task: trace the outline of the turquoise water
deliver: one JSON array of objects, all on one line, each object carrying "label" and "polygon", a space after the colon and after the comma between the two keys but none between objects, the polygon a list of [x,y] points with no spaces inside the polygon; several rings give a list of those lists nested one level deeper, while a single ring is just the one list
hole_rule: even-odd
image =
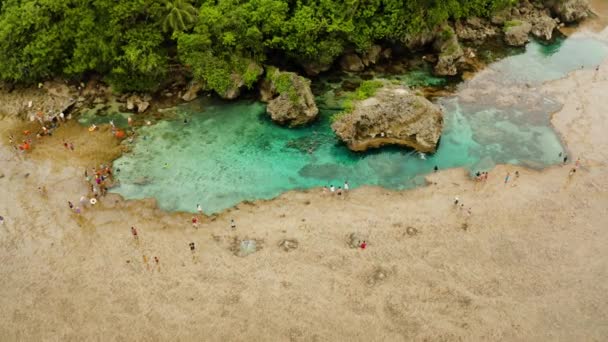
[{"label": "turquoise water", "polygon": [[[535,106],[528,108],[523,105],[506,106],[485,93],[482,101],[466,101],[458,96],[436,99],[446,109],[445,128],[437,153],[423,159],[414,151],[395,148],[385,148],[367,153],[352,153],[336,139],[329,125],[333,106],[321,104],[321,119],[311,126],[299,129],[287,129],[275,125],[266,117],[264,104],[251,101],[225,102],[206,100],[178,107],[179,116],[190,119],[186,125],[182,120],[160,121],[154,125],[140,128],[132,151],[114,162],[121,185],[111,190],[129,198],[156,197],[161,208],[168,210],[195,211],[197,202],[201,204],[207,213],[217,212],[246,200],[273,198],[285,191],[333,184],[337,186],[348,180],[352,187],[364,185],[378,185],[397,190],[424,184],[424,177],[436,164],[440,169],[464,166],[472,172],[491,168],[497,163],[521,164],[539,168],[559,162],[558,154],[563,151],[559,138],[549,126],[549,113],[560,108],[554,99],[537,95]],[[608,46],[591,39],[569,39],[550,46],[531,43],[523,54],[507,58],[490,66],[492,80],[499,90],[506,83],[522,94],[530,93],[523,84],[558,78],[581,66],[594,68],[608,53]],[[459,86],[459,92],[471,91],[475,95],[484,80],[481,75],[479,82],[474,79]],[[414,79],[422,79],[422,75],[414,75]]]}]

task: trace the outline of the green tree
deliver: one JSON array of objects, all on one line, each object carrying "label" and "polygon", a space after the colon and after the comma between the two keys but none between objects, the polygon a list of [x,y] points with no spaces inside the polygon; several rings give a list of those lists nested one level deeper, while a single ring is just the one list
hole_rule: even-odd
[{"label": "green tree", "polygon": [[177,32],[181,32],[185,31],[192,26],[196,20],[197,14],[196,8],[186,0],[174,0],[173,2],[169,1],[165,2],[166,9],[168,13],[163,21],[163,30],[166,32],[170,31]]}]

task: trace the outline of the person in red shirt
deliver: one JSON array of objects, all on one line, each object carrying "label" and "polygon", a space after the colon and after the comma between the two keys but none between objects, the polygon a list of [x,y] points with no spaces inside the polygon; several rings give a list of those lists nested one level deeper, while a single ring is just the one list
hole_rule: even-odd
[{"label": "person in red shirt", "polygon": [[367,246],[366,241],[362,241],[364,242],[360,244],[360,248],[363,249],[365,249]]},{"label": "person in red shirt", "polygon": [[193,217],[191,221],[192,221],[192,224],[194,228],[197,228],[198,224],[198,219],[195,217]]}]

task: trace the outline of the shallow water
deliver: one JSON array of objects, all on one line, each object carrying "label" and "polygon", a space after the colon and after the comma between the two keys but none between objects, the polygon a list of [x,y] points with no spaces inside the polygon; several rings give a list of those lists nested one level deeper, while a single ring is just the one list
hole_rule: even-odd
[{"label": "shallow water", "polygon": [[[559,139],[549,125],[549,114],[560,107],[554,100],[535,93],[534,106],[499,104],[498,99],[486,94],[478,101],[465,100],[458,96],[436,100],[446,108],[445,129],[437,153],[423,159],[410,149],[386,148],[367,153],[352,153],[338,142],[329,126],[333,105],[321,104],[321,117],[314,125],[299,129],[288,129],[276,126],[266,117],[264,104],[250,101],[222,102],[205,99],[200,102],[179,107],[178,112],[190,121],[185,125],[182,120],[162,121],[152,126],[140,128],[132,153],[124,155],[114,163],[121,185],[111,190],[129,198],[156,197],[161,208],[168,210],[195,211],[197,202],[201,204],[207,213],[217,212],[244,200],[269,199],[289,190],[329,185],[341,186],[346,179],[353,188],[362,185],[380,185],[388,188],[401,189],[424,184],[424,177],[436,164],[439,168],[464,167],[473,172],[490,168],[497,163],[521,164],[538,168],[560,162],[558,154],[564,151]],[[530,91],[524,86],[562,77],[567,73],[581,67],[595,67],[608,53],[608,46],[598,41],[586,38],[572,38],[546,46],[531,42],[523,54],[509,57],[490,66],[487,73],[459,86],[459,93],[480,88],[490,78],[498,90],[508,86],[524,95]],[[404,80],[423,80],[424,76],[419,73],[410,76],[404,75]]]}]

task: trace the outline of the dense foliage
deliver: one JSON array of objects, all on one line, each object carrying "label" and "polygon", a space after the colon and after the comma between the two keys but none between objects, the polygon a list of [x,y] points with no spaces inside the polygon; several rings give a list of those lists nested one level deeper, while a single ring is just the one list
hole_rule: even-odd
[{"label": "dense foliage", "polygon": [[207,88],[222,93],[229,87],[236,73],[248,85],[254,84],[258,75],[250,65],[267,61],[269,54],[279,55],[297,63],[329,64],[348,47],[362,51],[378,40],[398,40],[408,33],[414,33],[450,19],[478,15],[485,16],[497,9],[511,4],[513,0],[211,0],[2,0],[0,5],[0,78],[5,81],[29,83],[56,76],[80,79],[90,72],[101,74],[117,91],[140,90],[153,90],[169,77],[172,69],[184,67]]}]

